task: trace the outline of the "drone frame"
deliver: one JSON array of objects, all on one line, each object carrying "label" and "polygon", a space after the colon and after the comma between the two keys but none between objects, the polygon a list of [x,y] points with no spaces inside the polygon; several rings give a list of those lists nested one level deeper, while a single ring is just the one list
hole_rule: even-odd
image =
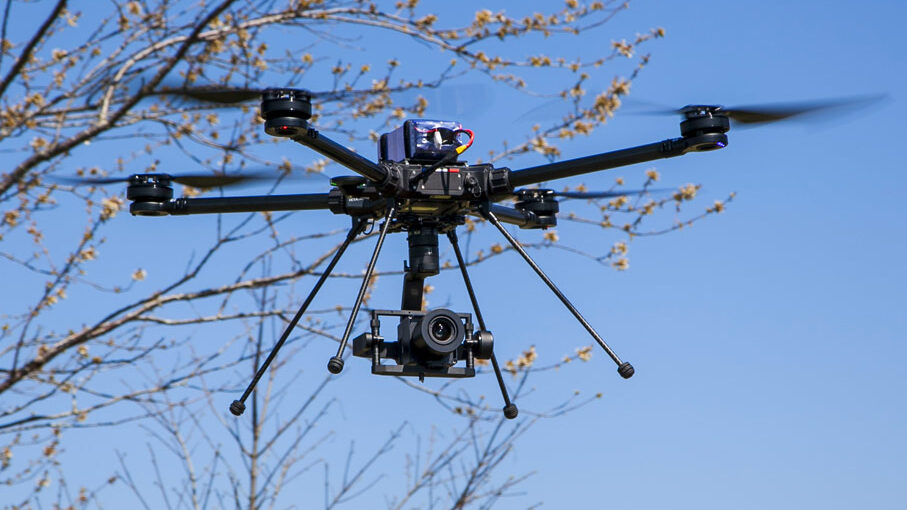
[{"label": "drone frame", "polygon": [[[128,178],[127,196],[132,214],[150,216],[275,211],[325,210],[350,216],[352,223],[346,237],[240,398],[231,403],[230,410],[236,416],[242,415],[248,397],[321,288],[350,244],[371,224],[383,219],[377,240],[335,356],[327,362],[330,373],[340,373],[344,365],[343,356],[387,233],[409,230],[410,260],[405,269],[401,312],[421,310],[424,279],[437,274],[437,236],[445,233],[452,245],[479,327],[478,340],[466,346],[467,367],[446,371],[383,368],[377,314],[371,316],[372,333],[354,348],[355,355],[372,359],[373,374],[454,377],[474,376],[474,353],[483,350],[493,368],[504,402],[503,413],[508,420],[516,417],[519,411],[509,396],[469,275],[457,240],[456,228],[466,222],[466,216],[482,217],[494,226],[617,365],[620,377],[629,378],[635,373],[631,364],[621,360],[583,316],[504,227],[504,223],[524,228],[546,228],[556,225],[557,202],[551,190],[514,188],[633,164],[723,148],[728,144],[729,116],[716,106],[689,106],[682,109],[681,137],[513,171],[486,164],[472,165],[456,162],[456,154],[433,163],[380,161],[376,163],[334,141],[307,125],[311,114],[311,95],[298,89],[268,89],[262,92],[261,114],[268,135],[288,138],[325,156],[359,175],[334,178],[330,193],[174,199],[170,175],[164,174],[137,174]],[[495,203],[515,195],[519,198],[514,208]]]}]

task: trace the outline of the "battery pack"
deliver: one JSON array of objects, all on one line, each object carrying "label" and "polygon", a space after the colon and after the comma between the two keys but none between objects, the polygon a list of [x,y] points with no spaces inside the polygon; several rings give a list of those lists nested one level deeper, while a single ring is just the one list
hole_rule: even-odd
[{"label": "battery pack", "polygon": [[457,137],[463,126],[458,122],[418,119],[404,121],[402,126],[389,133],[380,136],[378,159],[396,162],[429,163],[437,161],[456,150],[461,144]]}]

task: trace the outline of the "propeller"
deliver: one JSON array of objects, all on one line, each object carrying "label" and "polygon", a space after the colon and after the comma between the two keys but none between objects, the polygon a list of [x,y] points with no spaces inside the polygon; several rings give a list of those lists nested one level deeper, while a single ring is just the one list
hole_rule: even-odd
[{"label": "propeller", "polygon": [[655,193],[669,191],[665,189],[647,189],[645,190],[606,191],[591,192],[573,191],[554,192],[554,196],[566,198],[583,199],[614,198],[624,196],[642,195],[648,193]]},{"label": "propeller", "polygon": [[688,118],[708,114],[725,116],[736,124],[750,126],[799,118],[803,120],[809,118],[814,119],[820,115],[831,114],[842,114],[855,109],[863,108],[878,102],[887,96],[883,94],[802,102],[775,103],[734,107],[726,107],[715,105],[688,105],[678,109],[662,109],[638,113],[659,115],[670,114],[681,114]]},{"label": "propeller", "polygon": [[[377,92],[370,88],[327,91],[313,91],[292,87],[269,87],[265,88],[212,85],[184,85],[176,82],[166,83],[152,94],[166,96],[176,96],[195,101],[219,104],[227,106],[245,102],[260,100],[264,94],[282,95],[280,93],[293,93],[297,98],[303,96],[307,102],[313,99],[332,101],[355,96],[367,96]],[[489,105],[488,87],[476,84],[440,87],[438,83],[423,83],[419,85],[414,84],[388,87],[380,91],[399,95],[396,102],[414,103],[417,96],[427,97],[429,109],[438,112],[446,111],[461,114],[475,111],[477,106]]]},{"label": "propeller", "polygon": [[65,184],[76,186],[97,185],[103,185],[117,183],[130,183],[143,182],[150,179],[173,182],[187,186],[205,189],[232,186],[257,181],[274,181],[277,176],[273,169],[232,174],[193,173],[183,174],[166,174],[162,173],[136,174],[124,177],[91,177],[69,176],[53,176],[52,180]]},{"label": "propeller", "polygon": [[661,193],[673,191],[665,188],[616,191],[558,191],[535,188],[528,188],[524,189],[516,190],[512,193],[519,199],[524,199],[530,197],[537,197],[541,196],[548,197],[556,197],[578,199],[589,199],[614,198],[624,196],[644,195],[650,193]]},{"label": "propeller", "polygon": [[259,99],[261,95],[266,89],[243,88],[233,87],[198,86],[194,87],[166,87],[156,93],[159,95],[169,95],[180,96],[200,101],[227,104],[234,104]]},{"label": "propeller", "polygon": [[[189,86],[174,84],[165,84],[153,94],[167,96],[177,96],[196,101],[228,105],[259,100],[266,94],[273,95],[275,99],[287,94],[292,94],[297,98],[303,98],[306,102],[312,99],[329,100],[337,100],[350,96],[367,95],[375,92],[371,89],[356,89],[318,92],[292,87],[269,87],[265,88],[210,85],[197,85]],[[414,87],[390,87],[386,92],[405,92],[410,90]]]},{"label": "propeller", "polygon": [[230,105],[249,101],[260,100],[263,94],[284,91],[294,92],[297,96],[305,96],[309,98],[334,98],[343,93],[329,92],[314,92],[304,89],[284,87],[272,87],[264,88],[220,86],[210,85],[188,86],[164,85],[161,89],[155,92],[156,95],[162,95],[179,96],[198,101]]}]

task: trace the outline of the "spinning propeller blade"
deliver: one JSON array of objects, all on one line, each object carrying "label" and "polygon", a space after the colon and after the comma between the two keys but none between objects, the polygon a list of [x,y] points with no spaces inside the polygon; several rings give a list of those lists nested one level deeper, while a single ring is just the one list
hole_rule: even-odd
[{"label": "spinning propeller blade", "polygon": [[593,192],[573,191],[554,192],[555,196],[566,198],[584,199],[613,198],[624,196],[642,195],[648,193],[656,193],[670,191],[665,189],[647,189],[645,190],[606,191]]},{"label": "spinning propeller blade", "polygon": [[[314,99],[325,101],[339,100],[348,97],[366,95],[374,93],[372,89],[358,89],[318,92],[292,87],[272,87],[262,88],[208,85],[186,86],[175,84],[164,84],[161,89],[154,93],[156,95],[181,97],[185,99],[228,106],[244,102],[261,100],[263,94],[270,92],[293,93],[298,97],[305,96],[307,101]],[[395,88],[391,87],[387,92],[397,92],[408,91],[411,87]]]},{"label": "spinning propeller blade", "polygon": [[643,194],[653,193],[657,194],[672,191],[672,190],[662,188],[654,189],[627,190],[619,191],[564,191],[542,190],[534,188],[514,190],[514,196],[518,196],[522,193],[526,192],[530,193],[534,191],[547,191],[548,196],[577,199],[589,199],[614,198],[624,196],[645,195]]},{"label": "spinning propeller blade", "polygon": [[846,113],[853,110],[863,108],[878,102],[887,96],[883,94],[802,102],[776,103],[731,107],[700,105],[688,105],[679,109],[657,110],[639,113],[660,115],[671,114],[680,114],[684,115],[701,110],[709,110],[714,114],[726,116],[736,124],[751,126],[799,118],[801,120],[811,119],[816,120],[819,115],[837,115]]},{"label": "spinning propeller blade", "polygon": [[162,95],[170,95],[181,96],[196,100],[215,103],[232,104],[260,99],[263,89],[257,89],[231,88],[221,87],[201,86],[197,87],[167,88],[158,93]]},{"label": "spinning propeller blade", "polygon": [[155,94],[167,96],[177,96],[197,101],[229,105],[250,101],[261,100],[262,94],[269,91],[290,90],[311,97],[330,97],[331,93],[316,93],[304,89],[273,87],[266,88],[219,86],[210,85],[188,86],[166,85]]},{"label": "spinning propeller blade", "polygon": [[145,175],[156,175],[173,182],[187,186],[204,189],[231,186],[255,181],[274,180],[277,176],[273,170],[262,170],[233,174],[160,174],[135,174],[124,177],[102,177],[54,176],[53,180],[74,186],[99,185],[128,182],[135,177]]}]

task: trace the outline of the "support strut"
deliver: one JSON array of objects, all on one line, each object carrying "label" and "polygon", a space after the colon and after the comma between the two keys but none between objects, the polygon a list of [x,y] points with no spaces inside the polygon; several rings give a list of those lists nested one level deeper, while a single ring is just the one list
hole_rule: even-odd
[{"label": "support strut", "polygon": [[630,363],[626,362],[622,362],[616,354],[592,327],[553,282],[541,269],[533,260],[517,241],[511,236],[491,211],[485,210],[482,215],[497,228],[508,241],[514,249],[518,252],[568,309],[587,331],[618,366],[618,372],[623,378],[628,379],[634,374],[634,369]]},{"label": "support strut", "polygon": [[[453,248],[465,284],[481,331],[488,331],[478,305],[477,299],[474,291],[466,268],[466,264],[459,248],[457,236],[455,230],[451,230],[447,234]],[[505,405],[503,409],[504,416],[508,419],[513,419],[517,417],[518,413],[518,409],[516,405],[511,402],[503,377],[494,353],[492,351],[491,360],[493,368]]]},{"label": "support strut", "polygon": [[265,361],[258,370],[239,400],[234,400],[229,407],[231,413],[237,416],[242,415],[245,409],[245,402],[287,339],[322,286],[330,275],[332,271],[350,244],[364,229],[367,222],[359,217],[353,217],[353,224],[344,241],[338,249],[309,294],[285,329],[280,338],[272,349]]},{"label": "support strut", "polygon": [[339,346],[337,354],[328,361],[328,369],[332,374],[337,374],[342,371],[344,363],[342,357],[360,307],[362,303],[372,275],[385,238],[396,211],[395,205],[389,205],[385,217],[376,246],[369,263],[344,333]]}]

